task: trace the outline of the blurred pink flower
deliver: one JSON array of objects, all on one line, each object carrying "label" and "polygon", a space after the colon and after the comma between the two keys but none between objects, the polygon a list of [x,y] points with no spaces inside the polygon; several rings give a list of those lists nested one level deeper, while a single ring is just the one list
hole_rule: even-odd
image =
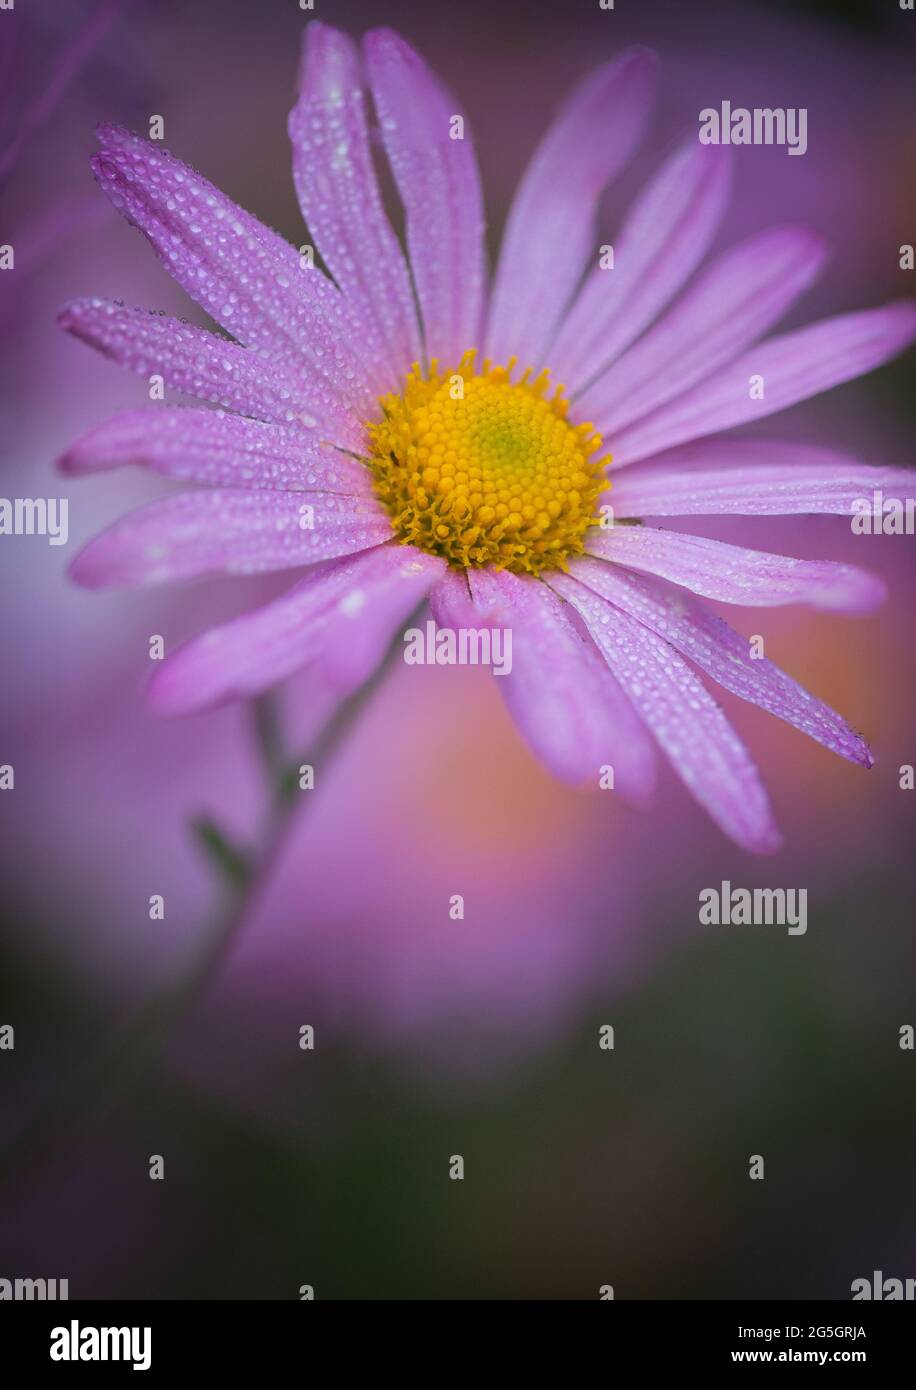
[{"label": "blurred pink flower", "polygon": [[[847,514],[855,497],[906,495],[908,472],[866,466],[827,449],[709,437],[776,412],[877,367],[916,337],[916,306],[907,301],[839,317],[757,344],[817,275],[825,254],[818,238],[790,226],[753,236],[716,259],[694,280],[727,206],[729,151],[688,141],[666,160],[621,227],[613,274],[590,263],[597,200],[638,143],[652,98],[655,63],[648,51],[633,48],[581,83],[535,153],[514,202],[490,294],[484,270],[483,208],[475,155],[450,96],[407,44],[387,29],[368,34],[362,55],[341,32],[313,23],[305,46],[299,100],[289,120],[302,213],[334,281],[302,263],[295,249],[170,155],[116,127],[103,126],[94,174],[117,208],[147,235],[164,266],[238,342],[155,314],[97,300],[72,302],[60,317],[65,327],[126,367],[220,408],[155,408],[120,416],[79,439],[62,462],[73,473],[135,463],[208,488],[154,501],[88,544],[72,571],[88,587],[315,566],[283,597],[194,641],[164,663],[151,685],[157,708],[178,713],[262,691],[310,662],[343,693],[367,679],[402,622],[427,596],[441,626],[511,628],[515,665],[499,683],[515,721],[555,775],[579,785],[610,764],[622,794],[645,805],[654,787],[656,741],[697,800],[740,846],[764,853],[780,843],[768,799],[746,748],[692,666],[852,761],[870,766],[869,748],[842,720],[687,594],[753,607],[792,603],[864,613],[884,597],[880,580],[850,565],[775,555],[640,524],[646,516]],[[363,70],[407,220],[409,268],[384,213],[372,163]],[[611,442],[616,470],[640,464],[614,485],[614,526],[603,530],[596,510],[607,485],[601,439]],[[548,369],[572,390],[548,396]],[[766,380],[764,399],[747,390],[750,376]]]}]

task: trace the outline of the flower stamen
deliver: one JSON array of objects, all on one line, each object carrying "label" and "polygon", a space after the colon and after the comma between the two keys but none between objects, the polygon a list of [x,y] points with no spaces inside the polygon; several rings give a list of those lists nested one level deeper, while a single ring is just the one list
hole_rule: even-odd
[{"label": "flower stamen", "polygon": [[570,558],[583,552],[586,530],[596,524],[596,500],[610,486],[603,472],[611,456],[599,456],[603,441],[591,424],[572,425],[567,418],[568,402],[560,385],[551,392],[547,368],[534,377],[530,367],[513,383],[514,358],[504,368],[485,359],[479,372],[475,371],[476,350],[466,351],[455,371],[445,372],[434,358],[427,377],[415,363],[401,393],[381,397],[382,420],[368,425],[372,446],[369,462],[375,481],[375,491],[390,516],[399,538],[462,568],[485,566],[536,575],[548,569],[565,569]]}]

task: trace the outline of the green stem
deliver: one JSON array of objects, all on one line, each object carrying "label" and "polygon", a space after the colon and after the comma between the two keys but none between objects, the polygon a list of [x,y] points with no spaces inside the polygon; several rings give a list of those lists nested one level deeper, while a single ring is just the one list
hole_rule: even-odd
[{"label": "green stem", "polygon": [[252,703],[255,737],[270,793],[260,841],[248,852],[237,849],[212,818],[199,816],[193,823],[194,834],[219,872],[224,892],[223,904],[203,936],[204,944],[196,961],[181,981],[165,987],[142,1005],[135,1017],[88,1061],[82,1073],[63,1088],[63,1095],[35,1117],[7,1151],[0,1166],[5,1182],[15,1173],[30,1173],[30,1161],[46,1148],[59,1147],[64,1127],[84,1128],[103,1119],[162,1046],[173,1027],[193,1008],[219,971],[271,875],[303,803],[298,802],[300,766],[308,762],[324,773],[401,651],[403,631],[414,623],[423,607],[422,603],[391,643],[385,657],[370,679],[338,706],[313,747],[290,761],[284,757],[282,735],[273,696],[264,696]]},{"label": "green stem", "polygon": [[286,771],[286,764],[280,715],[276,695],[271,691],[253,700],[251,707],[257,745],[271,795],[275,796]]}]

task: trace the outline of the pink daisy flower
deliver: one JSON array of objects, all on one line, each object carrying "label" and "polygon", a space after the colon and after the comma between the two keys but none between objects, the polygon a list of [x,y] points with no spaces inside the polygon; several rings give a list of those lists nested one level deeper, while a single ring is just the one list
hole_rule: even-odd
[{"label": "pink daisy flower", "polygon": [[[600,263],[595,231],[597,200],[637,145],[652,100],[655,58],[639,48],[598,69],[576,89],[530,161],[513,205],[491,285],[485,268],[483,199],[473,145],[461,108],[409,45],[389,29],[369,32],[360,51],[345,34],[315,22],[307,29],[297,101],[289,120],[295,184],[310,237],[328,273],[161,148],[111,126],[102,127],[93,172],[116,207],[146,235],[167,270],[233,338],[97,298],[73,302],[60,315],[64,327],[125,367],[207,404],[201,407],[154,406],[120,415],[77,441],[61,464],[75,474],[132,463],[201,487],[156,500],[95,538],[73,562],[74,579],[91,587],[306,568],[285,596],[199,637],[165,661],[150,684],[157,709],[173,714],[259,693],[311,662],[345,694],[368,677],[409,615],[427,599],[440,626],[511,628],[514,664],[499,684],[522,735],[559,778],[592,785],[609,765],[619,792],[644,805],[653,791],[657,747],[723,831],[751,851],[772,851],[780,841],[766,793],[750,755],[702,680],[701,673],[866,768],[873,760],[862,738],[699,601],[755,606],[800,603],[858,614],[882,600],[880,580],[849,565],[789,558],[643,524],[644,518],[850,513],[855,497],[906,495],[907,472],[867,466],[824,448],[716,436],[874,369],[914,340],[916,304],[894,303],[760,341],[820,271],[825,249],[807,230],[781,226],[740,243],[700,270],[729,198],[729,151],[688,139],[663,165],[622,222],[611,270]],[[405,213],[408,260],[386,216],[373,164],[373,115]]]}]

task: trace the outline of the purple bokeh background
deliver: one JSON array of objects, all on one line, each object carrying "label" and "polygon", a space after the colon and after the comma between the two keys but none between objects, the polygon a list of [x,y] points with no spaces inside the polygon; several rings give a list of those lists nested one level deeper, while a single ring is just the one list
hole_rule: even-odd
[{"label": "purple bokeh background", "polygon": [[[396,668],[314,796],[226,964],[159,1064],[172,1083],[282,1134],[298,1127],[288,1097],[289,1040],[306,1020],[366,1066],[384,1065],[410,1093],[456,1106],[512,1104],[598,1009],[645,1008],[652,1028],[652,989],[696,945],[698,888],[720,882],[807,885],[818,970],[834,968],[838,1017],[855,1016],[861,992],[892,996],[911,965],[913,794],[899,790],[897,768],[914,760],[913,538],[854,539],[840,518],[703,524],[704,533],[790,554],[846,559],[886,574],[892,596],[877,617],[858,622],[794,609],[729,615],[742,632],[765,634],[768,654],[867,734],[879,761],[867,774],[728,695],[722,701],[762,765],[785,836],[785,849],[763,865],[726,842],[667,771],[649,814],[629,810],[606,794],[558,786],[525,749],[484,672]],[[93,293],[206,322],[94,187],[88,164],[96,121],[118,120],[142,131],[152,112],[165,115],[167,146],[297,245],[304,239],[293,193],[285,128],[303,16],[294,5],[138,4],[124,10],[71,81],[50,118],[25,141],[3,191],[3,240],[16,242],[19,268],[3,289],[3,495],[69,495],[71,544],[55,550],[36,537],[0,539],[2,761],[16,764],[16,791],[0,803],[8,950],[35,977],[64,978],[91,1018],[114,1020],[189,966],[209,916],[215,884],[187,830],[191,815],[212,811],[240,838],[255,830],[264,794],[247,712],[235,706],[180,722],[155,721],[142,701],[149,635],[162,632],[169,648],[275,590],[270,581],[221,582],[145,593],[87,594],[71,588],[64,571],[80,542],[164,486],[136,472],[73,481],[56,476],[53,462],[76,434],[144,398],[144,387],[56,329],[54,315],[67,298]],[[601,229],[610,236],[627,202],[708,104],[807,105],[810,149],[803,160],[763,147],[739,152],[735,194],[714,251],[766,226],[797,220],[822,233],[834,248],[828,269],[785,326],[911,293],[912,277],[898,268],[898,245],[914,239],[912,37],[749,5],[647,4],[602,13],[596,6],[323,4],[320,17],[351,30],[389,22],[425,52],[473,113],[494,245],[522,166],[570,82],[628,41],[650,42],[664,60],[657,113],[641,151],[607,198]],[[763,435],[828,442],[876,463],[910,461],[914,424],[905,362],[764,423]],[[10,1249],[35,1264],[78,1241],[77,1209],[96,1183],[120,1194],[115,1208],[150,1234],[130,1183],[131,1145],[99,1139],[95,1172],[17,1208]],[[46,4],[18,17],[23,91],[7,100],[3,140],[8,143],[81,19],[98,9]],[[681,1233],[645,1237],[658,1255],[633,1264],[645,1289],[678,1287],[681,1254],[715,1207],[714,1177],[697,1189],[667,1181],[662,1206]],[[548,1206],[510,1224],[518,1260],[505,1268],[506,1292],[534,1292],[523,1251],[539,1239],[555,1252],[554,1293],[571,1289],[578,1245]],[[632,1151],[629,1186],[649,1205],[639,1174],[659,1163],[679,1083],[652,1078],[645,1114],[619,1117]],[[302,676],[282,692],[288,741],[305,747],[327,712],[323,693]],[[163,1252],[132,1285],[153,1292],[183,1254],[175,1211]],[[25,1110],[52,1095],[59,1078],[48,1041],[38,1047]],[[492,1259],[484,1201],[461,1256],[468,1270]],[[86,1284],[104,1291],[120,1273],[118,1255],[81,1255]],[[882,924],[844,917],[838,906],[875,888]],[[318,1106],[322,1133],[349,1102],[331,1091]],[[553,1174],[561,1185],[577,1170],[586,1198],[600,1187],[570,1161]],[[356,1107],[350,1118],[371,1153],[373,1115]],[[148,921],[149,894],[166,896],[165,921]],[[465,894],[466,921],[449,922],[448,898]],[[712,1234],[702,1255],[727,1283]],[[850,1235],[851,1245],[871,1269],[869,1241]],[[588,1173],[602,1161],[580,1141]],[[746,1060],[748,1085],[765,1061]],[[0,988],[0,1016],[15,1010]]]}]

